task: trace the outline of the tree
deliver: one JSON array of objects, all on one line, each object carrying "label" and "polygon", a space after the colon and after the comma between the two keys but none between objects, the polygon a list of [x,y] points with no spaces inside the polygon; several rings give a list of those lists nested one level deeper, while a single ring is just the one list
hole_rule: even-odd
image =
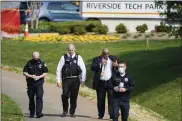
[{"label": "tree", "polygon": [[157,4],[164,5],[166,6],[166,8],[163,14],[162,12],[161,15],[165,15],[168,21],[169,20],[181,22],[180,23],[182,26],[182,1],[157,1]]},{"label": "tree", "polygon": [[[27,2],[27,4],[29,12],[31,23],[31,27],[33,30],[35,26],[35,29],[38,29],[39,18],[40,8],[42,4],[42,2],[40,1],[31,1]],[[36,22],[34,27],[34,20]]]},{"label": "tree", "polygon": [[157,1],[157,4],[164,5],[166,6],[166,8],[164,12],[160,14],[166,16],[166,20],[169,21],[176,22],[180,24],[181,26],[178,30],[179,30],[178,32],[182,39],[182,2],[182,1]]}]

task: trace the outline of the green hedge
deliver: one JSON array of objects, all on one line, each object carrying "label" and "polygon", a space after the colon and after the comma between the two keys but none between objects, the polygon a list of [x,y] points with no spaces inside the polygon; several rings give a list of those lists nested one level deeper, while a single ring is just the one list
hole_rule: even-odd
[{"label": "green hedge", "polygon": [[144,25],[138,25],[136,28],[137,32],[144,33],[148,30],[148,28],[147,24],[142,24]]},{"label": "green hedge", "polygon": [[155,27],[157,33],[158,32],[163,32],[170,33],[172,31],[172,27],[171,26],[167,26],[164,22],[161,22],[160,25],[159,25]]},{"label": "green hedge", "polygon": [[[39,25],[38,29],[31,29],[29,24],[29,32],[32,33],[45,33],[47,32],[52,33],[57,32],[55,33],[66,34],[83,34],[87,32],[95,32],[95,31],[97,27],[102,25],[100,21],[77,21],[73,22],[73,21],[71,22],[40,22]],[[21,25],[21,31],[23,34],[25,27],[25,25]]]}]

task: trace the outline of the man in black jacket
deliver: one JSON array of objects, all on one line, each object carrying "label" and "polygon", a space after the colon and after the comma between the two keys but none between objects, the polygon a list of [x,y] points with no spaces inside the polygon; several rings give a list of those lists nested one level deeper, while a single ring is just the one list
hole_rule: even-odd
[{"label": "man in black jacket", "polygon": [[114,91],[113,94],[113,115],[114,113],[113,121],[118,121],[119,113],[119,109],[121,109],[122,121],[128,121],[129,111],[130,107],[129,103],[130,99],[130,94],[134,88],[134,82],[131,77],[127,74],[125,70],[126,70],[126,62],[123,61],[119,62],[118,69],[115,73],[114,72],[111,81],[113,82],[109,84],[111,84]]},{"label": "man in black jacket", "polygon": [[[23,74],[26,78],[27,84],[28,89],[27,92],[29,98],[29,102],[30,118],[34,118],[35,111],[38,119],[39,118],[43,117],[42,111],[43,109],[43,95],[44,91],[43,88],[44,78],[47,74],[48,73],[48,69],[46,65],[43,61],[39,59],[40,57],[39,53],[37,52],[33,52],[32,57],[32,59],[26,63],[23,70]],[[36,97],[36,102],[35,99],[35,95]]]},{"label": "man in black jacket", "polygon": [[97,102],[98,114],[99,118],[97,119],[102,119],[104,117],[105,111],[105,101],[106,93],[107,91],[108,99],[108,107],[110,118],[111,120],[113,117],[112,100],[112,95],[113,91],[110,86],[110,82],[109,80],[111,79],[114,67],[116,67],[118,66],[117,62],[117,58],[115,56],[109,55],[109,50],[106,48],[105,47],[102,51],[102,55],[94,58],[91,65],[91,70],[95,72],[95,75],[93,81],[93,89],[95,89],[97,93]]}]

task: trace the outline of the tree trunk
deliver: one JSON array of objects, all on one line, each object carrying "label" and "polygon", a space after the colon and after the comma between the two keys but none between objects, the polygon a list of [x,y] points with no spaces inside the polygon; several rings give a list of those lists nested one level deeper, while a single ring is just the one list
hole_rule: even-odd
[{"label": "tree trunk", "polygon": [[39,19],[36,19],[36,29],[38,29]]},{"label": "tree trunk", "polygon": [[31,29],[34,29],[34,21],[31,17]]}]

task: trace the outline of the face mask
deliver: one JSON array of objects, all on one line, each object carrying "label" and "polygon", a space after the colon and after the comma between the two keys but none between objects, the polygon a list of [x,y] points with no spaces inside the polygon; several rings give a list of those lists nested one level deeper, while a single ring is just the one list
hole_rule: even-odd
[{"label": "face mask", "polygon": [[122,75],[125,71],[125,68],[119,68],[118,70]]}]

